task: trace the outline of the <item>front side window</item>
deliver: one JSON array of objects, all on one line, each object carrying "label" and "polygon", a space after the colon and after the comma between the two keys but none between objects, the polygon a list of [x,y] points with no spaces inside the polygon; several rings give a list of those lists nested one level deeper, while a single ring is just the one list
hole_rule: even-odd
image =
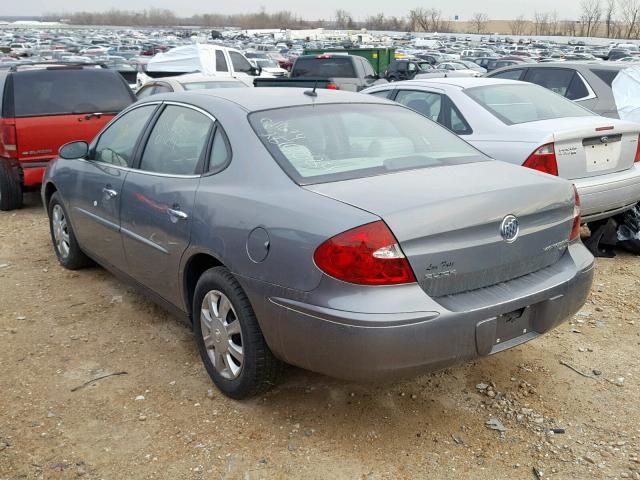
[{"label": "front side window", "polygon": [[250,122],[261,141],[286,173],[300,185],[359,178],[408,170],[484,161],[488,158],[455,135],[439,125],[410,110],[399,106],[378,104],[348,104],[344,103],[284,108],[255,112],[249,116]]},{"label": "front side window", "polygon": [[100,162],[123,167],[131,167],[136,145],[141,134],[151,116],[156,109],[156,105],[146,105],[141,107],[133,109],[114,121],[100,137],[95,148],[93,158],[94,161]]},{"label": "front side window", "polygon": [[253,71],[253,68],[246,58],[241,55],[240,53],[231,51],[229,53],[230,57],[233,67],[236,72],[241,72],[249,74]]},{"label": "front side window", "polygon": [[169,104],[164,110],[153,128],[145,148],[140,165],[140,169],[145,171],[177,175],[191,175],[196,174],[209,138],[209,133],[213,123],[210,118],[199,112],[189,108]]},{"label": "front side window", "polygon": [[500,84],[466,89],[465,93],[484,108],[504,123],[508,125],[566,117],[576,117],[591,116],[595,114],[564,98],[536,85],[527,84],[517,85]]}]

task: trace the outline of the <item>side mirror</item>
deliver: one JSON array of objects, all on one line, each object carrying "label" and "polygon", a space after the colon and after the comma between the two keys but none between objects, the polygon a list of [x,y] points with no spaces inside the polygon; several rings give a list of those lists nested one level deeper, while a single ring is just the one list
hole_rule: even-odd
[{"label": "side mirror", "polygon": [[89,146],[87,142],[83,141],[73,141],[75,142],[70,142],[62,146],[59,150],[59,155],[61,158],[70,160],[77,159],[85,158],[88,154],[89,150]]}]

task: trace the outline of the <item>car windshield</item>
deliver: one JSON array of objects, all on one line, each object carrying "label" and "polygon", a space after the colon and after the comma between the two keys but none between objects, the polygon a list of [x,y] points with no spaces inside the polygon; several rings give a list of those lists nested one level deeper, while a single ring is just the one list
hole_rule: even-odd
[{"label": "car windshield", "polygon": [[186,83],[182,85],[184,89],[188,91],[195,90],[213,89],[220,88],[243,88],[248,86],[243,83],[238,81],[204,81],[202,82],[196,82]]},{"label": "car windshield", "polygon": [[499,84],[495,85],[469,88],[465,90],[466,94],[504,123],[509,125],[567,117],[578,117],[591,116],[595,114],[545,88],[536,85],[526,84]]},{"label": "car windshield", "polygon": [[272,60],[268,59],[256,59],[256,63],[259,67],[268,68],[276,68],[277,64]]},{"label": "car windshield", "polygon": [[488,160],[483,154],[441,126],[410,110],[399,106],[379,104],[349,104],[343,103],[283,108],[256,112],[249,116],[250,122],[261,141],[284,170],[299,184],[312,184],[366,177],[400,171],[459,164]]},{"label": "car windshield", "polygon": [[18,117],[63,114],[77,114],[99,112],[108,113],[119,112],[132,103],[131,93],[126,84],[117,73],[101,69],[64,69],[38,70],[18,72],[13,83],[15,116]]},{"label": "car windshield", "polygon": [[292,73],[292,77],[326,77],[353,78],[356,76],[352,60],[346,56],[323,56],[319,57],[301,57],[297,59]]}]

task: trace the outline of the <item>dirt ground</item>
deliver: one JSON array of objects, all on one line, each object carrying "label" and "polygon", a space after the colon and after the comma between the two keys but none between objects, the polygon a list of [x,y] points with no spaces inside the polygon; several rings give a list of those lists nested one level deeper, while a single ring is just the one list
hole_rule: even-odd
[{"label": "dirt ground", "polygon": [[[36,196],[31,197],[26,208],[16,212],[0,212],[0,479],[77,478],[259,479],[264,478],[347,479],[423,478],[438,479],[633,478],[640,479],[640,323],[638,304],[640,259],[621,252],[615,259],[598,259],[593,293],[581,313],[547,336],[495,356],[397,384],[367,385],[346,383],[292,368],[274,390],[250,401],[238,402],[222,397],[210,382],[199,360],[190,329],[100,268],[70,273],[58,266],[50,244],[46,216]],[[485,425],[493,418],[507,428],[503,434]],[[127,372],[92,382],[98,376]],[[564,361],[587,377],[560,363]]]}]

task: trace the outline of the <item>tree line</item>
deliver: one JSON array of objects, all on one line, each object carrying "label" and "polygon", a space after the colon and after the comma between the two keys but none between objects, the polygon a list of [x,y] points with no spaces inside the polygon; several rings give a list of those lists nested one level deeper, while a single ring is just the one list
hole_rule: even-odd
[{"label": "tree line", "polygon": [[[178,17],[172,10],[155,8],[139,11],[112,9],[102,12],[50,13],[43,16],[44,21],[62,21],[77,25],[108,25],[149,27],[170,26],[231,27],[245,29],[275,28],[284,29],[325,28],[348,29],[365,28],[371,30],[415,32],[437,32],[448,33],[460,30],[460,25],[452,19],[444,16],[440,9],[417,7],[404,16],[388,16],[383,13],[368,16],[362,19],[355,19],[348,10],[338,9],[331,18],[311,20],[305,19],[289,11],[268,12],[262,7],[258,12],[226,15],[213,13],[196,15],[189,17]],[[507,28],[512,35],[569,36],[601,36],[611,38],[640,38],[640,0],[581,0],[579,19],[561,19],[557,12],[535,12],[532,17],[519,16],[508,22]],[[465,23],[467,33],[488,34],[492,21],[486,13],[476,11]]]}]

